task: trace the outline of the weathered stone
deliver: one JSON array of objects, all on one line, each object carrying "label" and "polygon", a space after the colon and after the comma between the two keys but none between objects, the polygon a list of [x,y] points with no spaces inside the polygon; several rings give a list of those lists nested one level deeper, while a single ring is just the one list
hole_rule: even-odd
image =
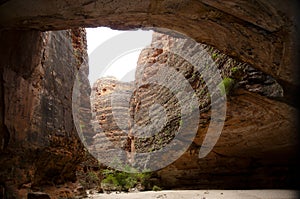
[{"label": "weathered stone", "polygon": [[118,156],[114,153],[114,149],[118,148],[127,150],[131,147],[130,143],[128,143],[130,126],[130,120],[126,120],[126,114],[129,114],[130,107],[129,106],[130,104],[125,101],[127,96],[133,89],[133,82],[121,82],[116,79],[112,77],[104,77],[97,80],[92,87],[91,98],[92,122],[95,134],[91,143],[90,143],[92,154],[97,154],[97,150],[103,153],[105,152],[107,157]]},{"label": "weathered stone", "polygon": [[[1,55],[1,111],[1,156],[0,163],[1,167],[0,180],[15,198],[19,198],[33,188],[37,189],[41,186],[54,183],[59,184],[69,181],[76,181],[75,173],[77,166],[81,161],[84,153],[82,144],[79,139],[74,126],[72,116],[72,89],[77,71],[84,59],[87,59],[85,33],[84,29],[48,32],[30,31],[0,31],[1,45],[0,51]],[[23,186],[31,182],[30,187]],[[19,190],[19,186],[24,188]]]},{"label": "weathered stone", "polygon": [[[16,187],[25,187],[27,193],[28,185],[35,186],[48,180],[57,183],[73,179],[76,165],[81,160],[81,152],[74,155],[74,151],[81,151],[82,146],[74,134],[71,113],[71,90],[76,69],[73,67],[87,62],[82,59],[84,51],[77,50],[81,48],[80,30],[71,32],[72,42],[64,37],[67,31],[59,32],[41,32],[31,30],[58,30],[82,26],[88,27],[107,26],[116,29],[151,28],[156,27],[167,28],[184,33],[199,42],[210,44],[225,53],[260,70],[254,73],[248,66],[244,69],[249,70],[244,80],[235,85],[243,90],[233,89],[228,107],[233,107],[232,118],[234,123],[229,128],[228,132],[234,129],[239,129],[237,123],[243,126],[240,132],[228,133],[228,140],[220,142],[218,154],[202,162],[205,168],[213,168],[217,165],[229,172],[218,175],[212,175],[213,171],[204,173],[200,170],[194,170],[187,174],[182,169],[182,161],[175,163],[160,173],[166,186],[172,186],[183,176],[182,186],[210,186],[211,182],[224,187],[225,176],[236,184],[229,184],[234,187],[253,185],[253,180],[260,189],[264,185],[284,187],[288,184],[288,177],[294,174],[287,169],[289,164],[294,161],[294,121],[294,109],[284,103],[259,95],[261,94],[290,102],[299,83],[295,77],[299,74],[296,57],[299,57],[298,26],[296,19],[297,1],[266,0],[228,1],[195,0],[183,1],[174,0],[162,1],[105,1],[101,0],[89,1],[62,1],[58,2],[40,1],[5,0],[0,2],[0,35],[1,39],[0,80],[0,141],[1,161],[0,181],[8,194],[15,193],[11,197],[22,197],[16,193]],[[232,151],[224,151],[223,145],[243,138],[245,132],[245,140],[240,147],[232,147]],[[199,182],[198,179],[187,181],[185,176],[207,176],[209,180]],[[87,113],[80,119],[88,121],[90,117],[87,112],[90,104],[86,104],[81,111]],[[282,87],[284,99],[280,98],[282,94],[280,86],[259,71],[273,76]],[[93,135],[88,127],[84,127],[83,133],[88,135],[91,142]],[[210,113],[205,113],[201,126],[205,128]],[[257,137],[261,138],[269,149],[261,149]],[[245,160],[233,155],[231,162],[225,154],[241,154]],[[245,124],[243,119],[239,120],[245,107],[246,119],[250,124]],[[89,88],[86,84],[81,89],[86,89],[85,95],[89,94]],[[240,174],[236,172],[237,168],[242,168]],[[241,148],[248,152],[243,155]],[[199,107],[204,107],[208,99]],[[200,147],[195,144],[194,150]],[[164,32],[163,28],[156,31]],[[228,168],[229,161],[232,169]],[[268,114],[275,115],[270,118]],[[197,161],[196,166],[201,165]],[[25,193],[23,188],[20,192]],[[27,31],[16,31],[22,29]]]},{"label": "weathered stone", "polygon": [[141,1],[132,0],[125,2],[121,0],[115,1],[106,1],[102,0],[88,1],[84,0],[76,1],[62,1],[58,2],[38,1],[19,1],[6,1],[0,5],[0,28],[52,30],[57,29],[66,29],[72,27],[86,27],[107,26],[116,29],[131,29],[144,27],[148,28],[155,27],[167,28],[184,33],[199,42],[208,44],[214,46],[223,52],[251,65],[264,72],[271,75],[282,83],[286,93],[298,85],[296,76],[299,70],[295,65],[297,61],[294,57],[299,57],[298,49],[296,39],[298,34],[296,26],[299,25],[296,20],[298,4],[296,0],[285,2],[278,0],[271,1],[267,0],[243,1],[232,0],[228,1],[217,1],[207,0],[199,1],[193,0],[185,1],[171,0],[165,1],[151,0]]},{"label": "weathered stone", "polygon": [[[230,78],[235,82],[227,96],[227,112],[223,130],[217,143],[211,152],[204,158],[199,158],[199,152],[211,120],[210,103],[210,98],[213,94],[208,91],[202,76],[191,64],[178,55],[171,53],[170,47],[180,39],[158,33],[154,33],[151,46],[143,50],[139,58],[134,87],[123,88],[127,90],[134,89],[132,99],[127,107],[121,107],[129,109],[133,123],[142,126],[149,126],[156,117],[161,118],[157,111],[152,116],[148,113],[153,104],[160,104],[166,112],[166,122],[164,127],[148,138],[141,138],[137,136],[139,129],[129,130],[132,134],[128,136],[131,146],[128,151],[140,153],[147,153],[158,150],[168,145],[172,140],[181,124],[180,120],[182,107],[174,93],[170,92],[168,88],[163,86],[166,82],[158,82],[158,84],[151,84],[147,83],[152,77],[157,76],[160,68],[166,67],[180,73],[188,81],[198,98],[198,105],[201,113],[196,136],[188,150],[172,164],[160,170],[156,174],[160,180],[161,187],[170,188],[182,188],[186,189],[213,188],[278,188],[291,186],[289,181],[292,177],[288,170],[291,165],[290,161],[294,161],[296,145],[295,117],[296,109],[280,101],[284,97],[284,93],[279,83],[270,76],[247,65],[236,61],[213,48],[206,45],[202,45],[203,54],[209,54],[224,78]],[[109,93],[113,92],[112,86],[121,83],[114,79],[99,79],[94,88],[100,95],[93,95],[92,103],[104,103],[103,88]],[[107,124],[113,124],[114,116],[110,111],[105,112],[104,110],[112,110],[111,103],[107,103],[105,107],[93,106],[95,113],[102,112],[94,122],[100,122],[104,128],[114,128]],[[143,162],[138,164],[155,165],[157,162]],[[144,129],[143,133],[153,133],[153,129],[149,127],[148,131]],[[184,82],[175,82],[174,86],[179,85],[178,90]],[[108,139],[115,139],[110,134],[106,134]],[[194,118],[190,118],[189,123],[193,123]],[[215,129],[215,125],[209,128]],[[192,129],[184,129],[188,132]],[[104,120],[100,118],[109,118]]]}]

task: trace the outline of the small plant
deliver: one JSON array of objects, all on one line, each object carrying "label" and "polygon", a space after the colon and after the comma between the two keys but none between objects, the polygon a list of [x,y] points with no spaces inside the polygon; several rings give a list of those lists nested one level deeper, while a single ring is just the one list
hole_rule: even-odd
[{"label": "small plant", "polygon": [[182,126],[183,122],[182,118],[179,122],[179,125]]},{"label": "small plant", "polygon": [[215,59],[219,56],[218,55],[217,53],[213,53],[212,55],[212,59],[216,60]]},{"label": "small plant", "polygon": [[89,171],[88,174],[88,179],[92,182],[96,183],[100,180],[99,179],[96,172],[92,171]]},{"label": "small plant", "polygon": [[225,94],[229,94],[230,91],[233,87],[234,83],[234,79],[227,77],[226,78],[225,77],[219,85],[219,87],[222,97]]},{"label": "small plant", "polygon": [[162,145],[163,141],[163,138],[159,138],[158,143],[158,145]]},{"label": "small plant", "polygon": [[91,188],[100,186],[101,178],[99,174],[100,174],[99,171],[97,171],[89,170],[85,173],[84,178],[79,179],[80,184],[85,188],[83,189],[89,189]]},{"label": "small plant", "polygon": [[161,191],[162,190],[159,186],[155,185],[154,185],[152,189],[154,191]]},{"label": "small plant", "polygon": [[195,79],[196,75],[196,73],[193,73],[191,78],[194,79]]},{"label": "small plant", "polygon": [[230,69],[232,73],[236,73],[239,69],[238,67],[234,67]]}]

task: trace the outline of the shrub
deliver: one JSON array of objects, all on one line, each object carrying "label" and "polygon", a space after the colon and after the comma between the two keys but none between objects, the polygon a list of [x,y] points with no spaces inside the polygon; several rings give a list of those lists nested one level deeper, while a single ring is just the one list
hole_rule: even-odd
[{"label": "shrub", "polygon": [[154,185],[152,189],[154,191],[161,191],[162,190],[159,186],[155,185]]},{"label": "shrub", "polygon": [[229,94],[230,91],[233,87],[234,83],[234,79],[227,77],[226,78],[225,77],[219,85],[219,87],[221,94],[221,95],[228,94]]},{"label": "shrub", "polygon": [[231,73],[235,73],[240,69],[237,67],[233,67],[229,70],[231,70]]},{"label": "shrub", "polygon": [[99,175],[98,171],[88,170],[90,171],[87,171],[84,175],[80,177],[79,181],[80,183],[84,188],[85,189],[90,189],[95,187],[99,187],[100,185],[101,179]]},{"label": "shrub", "polygon": [[[123,191],[127,191],[131,188],[133,188],[137,186],[138,184],[143,185],[145,185],[147,181],[151,177],[151,173],[147,172],[141,173],[132,173],[120,171],[118,171],[110,169],[106,169],[102,171],[103,176],[104,174],[104,180],[103,178],[102,183],[114,185],[112,186],[115,187]],[[132,172],[132,168],[128,169],[124,169],[127,171],[131,170]]]}]

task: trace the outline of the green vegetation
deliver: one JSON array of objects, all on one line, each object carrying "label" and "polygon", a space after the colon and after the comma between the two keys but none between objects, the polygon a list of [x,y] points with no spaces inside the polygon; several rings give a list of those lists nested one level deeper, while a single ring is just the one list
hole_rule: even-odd
[{"label": "green vegetation", "polygon": [[163,138],[159,138],[157,143],[159,143],[157,144],[161,146],[163,142]]},{"label": "green vegetation", "polygon": [[218,54],[217,53],[213,53],[211,57],[212,57],[213,61],[214,60],[218,57]]},{"label": "green vegetation", "polygon": [[193,73],[191,78],[194,79],[195,79],[197,75],[196,74],[195,72]]},{"label": "green vegetation", "polygon": [[91,170],[90,170],[85,174],[84,178],[80,179],[79,181],[82,186],[86,189],[89,189],[93,187],[100,187],[101,180],[101,176],[100,172]]},{"label": "green vegetation", "polygon": [[88,178],[90,181],[95,183],[99,181],[99,179],[97,173],[93,171],[89,171],[87,175],[88,175]]},{"label": "green vegetation", "polygon": [[226,78],[225,77],[219,85],[219,87],[222,97],[225,93],[227,95],[233,87],[234,83],[234,79],[227,77]]},{"label": "green vegetation", "polygon": [[[110,184],[115,188],[120,191],[127,191],[131,188],[133,188],[139,185],[141,185],[145,187],[147,182],[151,176],[151,174],[150,172],[138,173],[131,173],[109,169],[106,169],[102,171],[104,178],[101,183]],[[129,168],[129,169],[131,172],[133,171],[132,168]]]},{"label": "green vegetation", "polygon": [[231,70],[231,73],[235,73],[240,69],[237,67],[233,67],[229,70]]},{"label": "green vegetation", "polygon": [[161,191],[162,189],[158,186],[154,185],[152,189],[154,191]]}]

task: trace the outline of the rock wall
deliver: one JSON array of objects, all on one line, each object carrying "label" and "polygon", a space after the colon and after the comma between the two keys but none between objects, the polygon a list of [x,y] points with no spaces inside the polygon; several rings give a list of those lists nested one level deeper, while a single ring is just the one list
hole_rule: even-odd
[{"label": "rock wall", "polygon": [[[296,19],[298,5],[297,1],[265,0],[230,1],[192,0],[185,1],[175,0],[162,1],[154,0],[138,1],[134,0],[124,1],[105,1],[101,0],[89,1],[82,0],[76,1],[39,1],[5,0],[0,3],[1,54],[0,123],[1,168],[8,174],[1,176],[2,187],[11,187],[16,184],[20,187],[26,182],[41,181],[43,174],[34,175],[36,167],[24,177],[23,173],[31,170],[26,166],[20,170],[6,165],[15,165],[23,157],[28,157],[25,161],[26,165],[29,160],[35,160],[39,168],[46,169],[36,157],[41,157],[33,152],[24,150],[26,145],[37,146],[53,143],[59,147],[65,144],[63,137],[75,127],[68,125],[71,119],[69,95],[56,101],[52,96],[57,92],[62,94],[59,89],[60,82],[53,77],[58,75],[55,71],[65,70],[65,66],[51,70],[51,66],[43,69],[39,66],[64,57],[48,57],[43,56],[44,43],[55,42],[56,51],[65,50],[64,54],[70,55],[75,44],[73,39],[73,48],[69,44],[60,46],[64,40],[58,33],[52,33],[51,40],[45,39],[47,34],[32,30],[59,30],[82,26],[86,27],[107,26],[116,29],[151,28],[164,31],[156,27],[172,29],[184,33],[197,41],[212,45],[223,52],[239,60],[250,64],[255,68],[274,77],[283,88],[284,97],[281,101],[290,103],[299,84],[298,79],[294,77],[299,73],[296,59],[299,55],[299,43],[297,39],[299,23]],[[280,101],[263,97],[262,101],[266,99],[268,103],[280,106],[281,110],[276,108],[272,114],[279,116],[268,119],[287,126],[274,129],[270,134],[277,134],[284,135],[288,132],[293,133],[289,129],[289,125],[293,123],[293,116],[286,116],[291,107]],[[279,173],[271,169],[269,170],[285,180],[284,174],[291,172],[286,169],[287,161],[290,157],[284,148],[290,149],[289,136],[282,138],[282,143],[275,138],[274,144],[279,144],[280,152],[283,162]],[[74,73],[72,67],[68,67],[64,77],[67,81],[60,83],[70,92],[71,87],[67,80],[73,78]],[[243,83],[250,90],[265,93],[266,89],[248,80]],[[270,163],[263,163],[273,168],[279,165],[269,153]],[[242,91],[241,97],[249,95],[258,99],[260,95]],[[59,121],[51,119],[62,112],[66,115]],[[254,130],[259,129],[260,120],[252,120],[254,124]],[[260,72],[250,72],[252,76],[258,77]],[[56,135],[52,136],[52,129],[58,129]],[[10,152],[11,148],[20,149],[19,152]],[[267,84],[268,80],[263,77],[259,80]],[[67,60],[63,65],[68,65],[74,61]],[[47,82],[48,74],[52,80]],[[51,171],[57,176],[57,170]],[[52,87],[47,92],[46,86]],[[58,164],[59,170],[64,166]],[[261,100],[255,100],[254,105]],[[77,145],[69,144],[71,148]],[[27,31],[17,32],[21,29]],[[247,81],[252,85],[247,86]],[[267,118],[263,115],[262,120]]]},{"label": "rock wall", "polygon": [[[130,103],[124,103],[126,97],[133,89],[133,82],[121,82],[113,77],[104,77],[97,80],[94,84],[92,88],[91,96],[92,124],[94,129],[94,133],[93,140],[89,144],[93,147],[89,150],[95,152],[99,150],[102,152],[105,151],[105,157],[111,157],[116,156],[116,158],[122,158],[113,152],[115,148],[120,148],[130,152],[131,143],[128,143],[129,139],[130,124],[130,120],[126,119],[126,114],[129,114],[130,110]],[[118,125],[126,126],[128,128],[122,128]],[[101,164],[102,159],[100,159]]]},{"label": "rock wall", "polygon": [[[154,115],[149,115],[149,111],[153,105],[160,104],[166,112],[166,121],[164,127],[148,138],[140,138],[136,135],[140,133],[138,128],[128,130],[133,133],[128,135],[131,145],[127,150],[131,151],[149,153],[160,149],[169,144],[182,124],[181,119],[181,105],[175,95],[166,87],[162,86],[163,82],[156,84],[150,84],[146,82],[157,74],[162,67],[166,67],[180,73],[188,81],[197,97],[200,114],[200,118],[196,136],[188,149],[183,155],[170,165],[156,172],[156,183],[165,188],[203,189],[208,188],[225,189],[272,188],[293,188],[291,166],[295,163],[296,139],[295,115],[297,111],[293,107],[283,102],[284,92],[280,84],[270,76],[243,63],[238,62],[207,45],[202,44],[203,54],[208,54],[221,72],[222,78],[229,78],[232,82],[227,89],[227,110],[225,123],[220,138],[211,152],[205,158],[199,158],[199,151],[207,131],[211,118],[210,106],[212,93],[208,92],[207,84],[203,81],[203,76],[189,63],[181,57],[171,52],[169,47],[180,39],[171,36],[158,33],[154,33],[151,47],[143,50],[139,58],[136,74],[135,84],[130,107],[131,118],[134,124],[141,126],[150,126],[142,133],[151,133],[153,130],[150,124],[157,117],[162,118],[158,112],[153,111]],[[111,110],[111,106],[98,109],[95,105],[96,113],[102,111],[96,120],[104,127],[113,122],[112,114],[102,110]],[[100,85],[105,84],[105,88],[110,88],[119,83],[115,80],[111,82],[99,79],[97,83],[99,92]],[[95,96],[91,101],[104,102],[103,96]],[[194,123],[195,118],[190,118],[188,125]],[[175,82],[179,89],[183,82]],[[112,135],[107,133],[108,139],[114,139]],[[192,49],[187,42],[185,49]],[[155,164],[155,162],[143,162],[143,164]],[[109,118],[103,125],[104,118]],[[186,128],[187,133],[193,129]]]},{"label": "rock wall", "polygon": [[120,0],[115,1],[95,0],[79,0],[54,2],[42,1],[37,2],[32,0],[28,1],[16,0],[8,0],[1,3],[0,8],[0,29],[20,29],[59,30],[74,27],[90,27],[105,26],[117,29],[152,28],[166,28],[181,32],[201,43],[205,43],[213,46],[225,53],[251,65],[264,72],[271,75],[281,83],[286,93],[290,93],[285,97],[292,97],[297,85],[297,77],[299,73],[295,57],[299,57],[299,43],[297,39],[299,32],[297,17],[299,6],[298,0],[292,0],[284,2],[280,0],[246,0],[242,1],[232,0],[223,1],[207,0],[200,1],[196,0],[169,0],[165,1],[155,0],[145,0],[141,1],[131,0],[126,1]]},{"label": "rock wall", "polygon": [[73,122],[72,113],[72,87],[77,72],[82,63],[87,63],[85,29],[75,29],[71,30],[47,32],[33,31],[0,31],[1,44],[0,51],[1,57],[0,61],[1,73],[1,133],[0,183],[6,198],[22,198],[30,191],[41,191],[41,187],[45,185],[62,184],[69,181],[76,181],[75,171],[83,156],[83,146],[78,138]]},{"label": "rock wall", "polygon": [[[178,40],[170,36],[156,33],[153,37],[152,48],[144,50],[139,60],[136,78],[136,82],[145,81],[155,75],[160,67],[168,67],[174,69],[185,77],[194,90],[199,99],[200,119],[198,132],[190,148],[177,160],[167,167],[157,172],[163,186],[167,188],[183,188],[187,189],[210,188],[279,188],[292,186],[289,181],[293,178],[289,172],[291,161],[295,161],[296,139],[295,116],[296,110],[292,107],[277,100],[285,98],[281,87],[273,78],[258,71],[245,64],[237,62],[231,58],[208,46],[203,45],[203,50],[209,53],[221,72],[222,78],[231,78],[234,82],[228,93],[226,119],[220,138],[213,150],[206,157],[199,159],[198,155],[211,120],[211,113],[207,110],[212,94],[208,92],[202,76],[194,70],[192,65],[177,55],[171,53],[169,47]],[[181,107],[170,95],[168,89],[158,89],[156,85],[149,85],[145,88],[140,86],[135,92],[136,103],[141,105],[136,113],[135,118],[140,125],[149,124],[149,118],[145,116],[151,106],[156,103],[163,104],[172,116],[176,118]],[[136,147],[142,152],[159,149],[171,140],[167,134],[172,138],[180,125],[180,119],[169,118],[164,129],[156,135],[147,140],[143,139],[136,141]],[[193,49],[187,45],[186,49]]]}]

